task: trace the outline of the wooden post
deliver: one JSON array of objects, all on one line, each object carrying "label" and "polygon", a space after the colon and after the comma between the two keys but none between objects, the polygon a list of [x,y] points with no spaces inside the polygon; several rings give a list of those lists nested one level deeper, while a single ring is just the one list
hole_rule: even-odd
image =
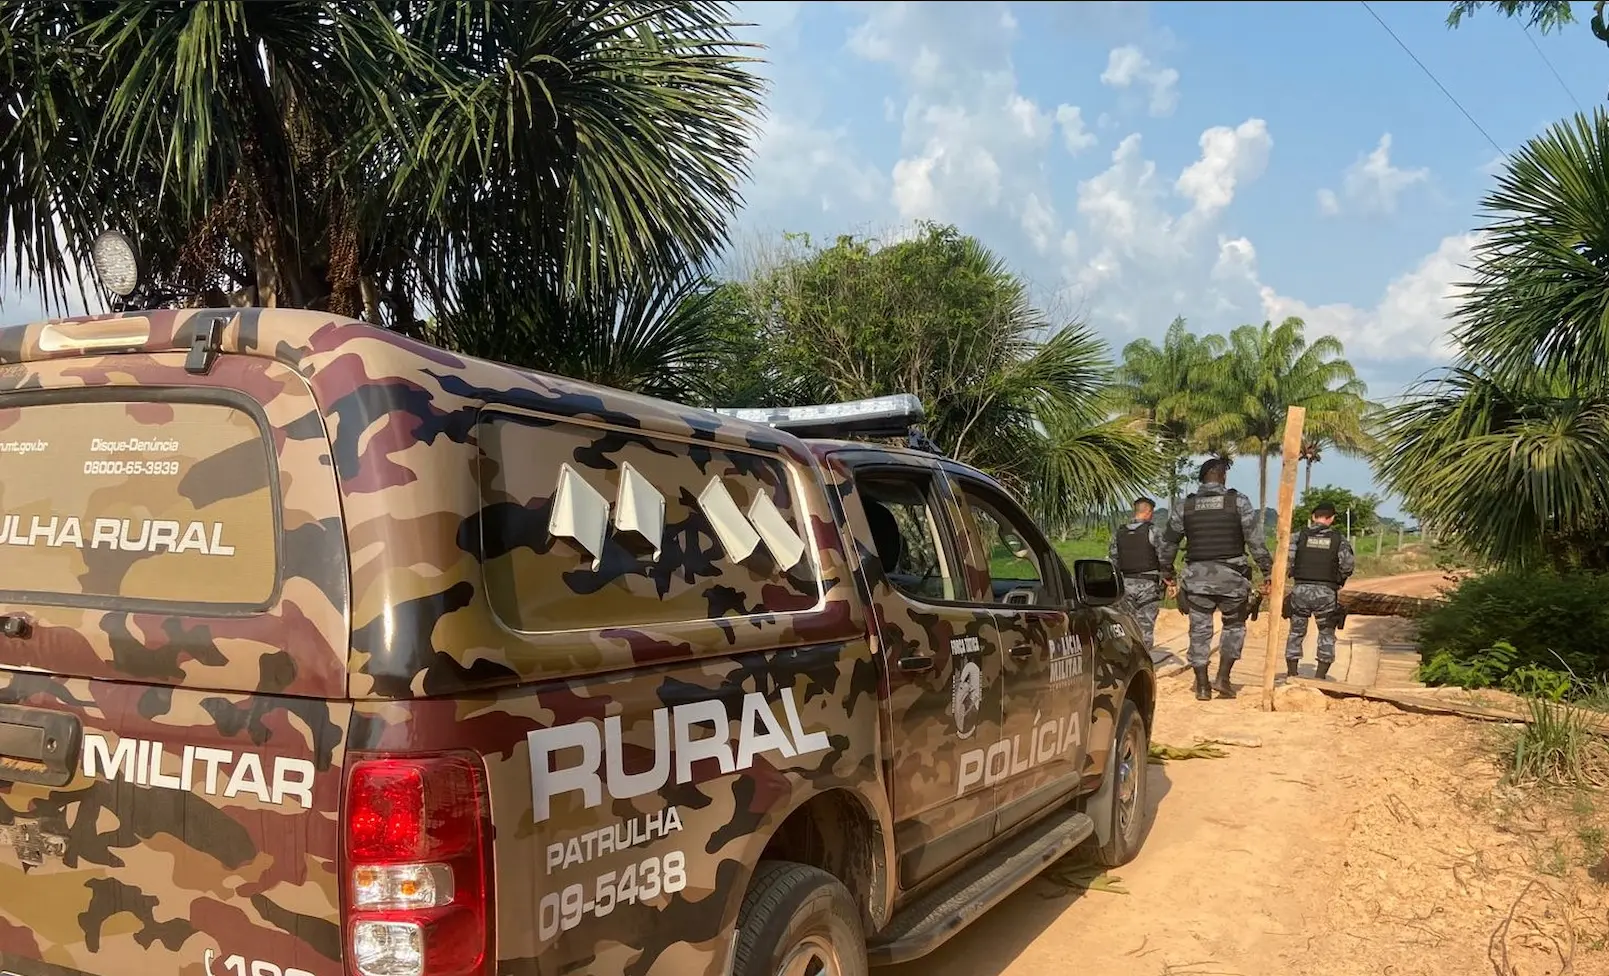
[{"label": "wooden post", "polygon": [[1265,609],[1269,616],[1269,620],[1263,680],[1263,708],[1269,711],[1274,710],[1274,690],[1276,677],[1283,659],[1284,620],[1280,612],[1287,575],[1288,552],[1292,530],[1291,522],[1295,501],[1295,491],[1305,415],[1305,407],[1290,406],[1287,413],[1282,450],[1282,465],[1279,489],[1277,531],[1268,603]]}]

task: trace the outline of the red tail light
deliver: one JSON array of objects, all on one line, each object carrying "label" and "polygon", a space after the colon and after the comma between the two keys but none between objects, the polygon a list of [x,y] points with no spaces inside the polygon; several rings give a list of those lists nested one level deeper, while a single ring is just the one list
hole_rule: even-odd
[{"label": "red tail light", "polygon": [[355,758],[348,767],[344,829],[344,892],[347,971],[354,976],[477,976],[486,970],[492,942],[492,899],[485,773],[478,757],[442,756],[400,756],[381,758]]}]

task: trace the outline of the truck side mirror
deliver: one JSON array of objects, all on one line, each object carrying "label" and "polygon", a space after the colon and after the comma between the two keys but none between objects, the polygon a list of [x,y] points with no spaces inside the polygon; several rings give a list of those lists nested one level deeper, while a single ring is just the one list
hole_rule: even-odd
[{"label": "truck side mirror", "polygon": [[1123,582],[1114,565],[1107,559],[1079,559],[1074,562],[1074,579],[1077,598],[1081,604],[1088,606],[1109,606],[1121,600],[1124,591]]}]

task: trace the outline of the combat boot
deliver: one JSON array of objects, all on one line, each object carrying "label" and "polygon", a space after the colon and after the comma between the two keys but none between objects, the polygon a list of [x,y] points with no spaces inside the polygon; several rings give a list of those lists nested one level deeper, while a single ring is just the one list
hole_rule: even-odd
[{"label": "combat boot", "polygon": [[1207,666],[1202,665],[1194,667],[1195,685],[1195,696],[1198,701],[1208,701],[1212,698]]},{"label": "combat boot", "polygon": [[1317,663],[1315,675],[1318,680],[1329,680],[1328,673],[1332,662],[1326,661],[1320,661]]},{"label": "combat boot", "polygon": [[1287,658],[1286,662],[1287,666],[1286,677],[1295,677],[1299,676],[1299,658]]},{"label": "combat boot", "polygon": [[1234,665],[1233,661],[1220,658],[1219,668],[1215,681],[1211,684],[1212,689],[1216,691],[1219,698],[1232,699],[1236,697],[1236,693],[1230,682],[1231,672]]}]

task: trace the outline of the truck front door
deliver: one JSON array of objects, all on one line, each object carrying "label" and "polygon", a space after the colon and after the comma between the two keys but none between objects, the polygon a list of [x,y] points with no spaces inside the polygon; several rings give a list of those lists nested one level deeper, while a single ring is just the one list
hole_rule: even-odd
[{"label": "truck front door", "polygon": [[1090,615],[1072,613],[1056,553],[1029,517],[1001,491],[962,469],[948,471],[961,514],[961,525],[969,543],[966,552],[973,599],[993,617],[1002,648],[1005,697],[1004,732],[999,745],[982,756],[962,756],[963,770],[981,760],[985,780],[999,787],[997,831],[1005,831],[1076,792],[1089,734],[1087,725],[1093,689],[1092,667],[1096,636]]},{"label": "truck front door", "polygon": [[891,722],[889,778],[900,886],[909,888],[983,845],[993,836],[996,792],[981,768],[967,765],[970,758],[997,749],[1002,735],[1002,657],[990,610],[969,604],[955,522],[957,517],[936,467],[901,458],[898,465],[876,452],[836,454],[853,472],[853,483],[840,485],[841,497],[870,593],[872,614],[887,675]]}]

